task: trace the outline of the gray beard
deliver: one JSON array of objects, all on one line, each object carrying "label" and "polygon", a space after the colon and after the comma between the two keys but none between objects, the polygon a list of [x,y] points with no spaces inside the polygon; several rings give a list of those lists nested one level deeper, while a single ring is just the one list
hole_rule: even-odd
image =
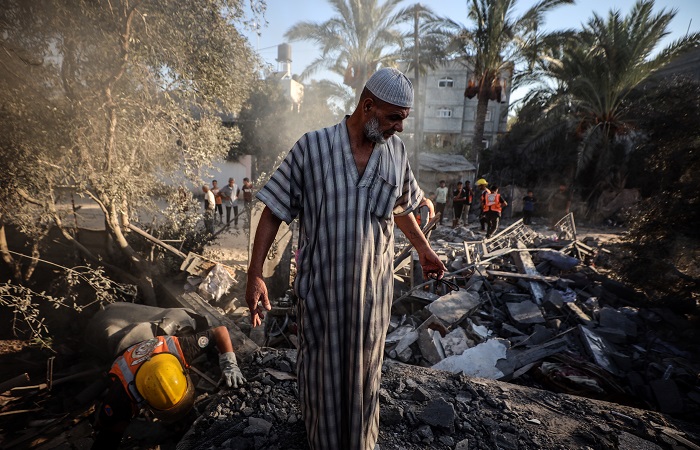
[{"label": "gray beard", "polygon": [[386,144],[386,139],[384,139],[383,134],[379,128],[379,124],[378,120],[375,116],[367,122],[364,126],[365,135],[369,140],[378,144]]}]

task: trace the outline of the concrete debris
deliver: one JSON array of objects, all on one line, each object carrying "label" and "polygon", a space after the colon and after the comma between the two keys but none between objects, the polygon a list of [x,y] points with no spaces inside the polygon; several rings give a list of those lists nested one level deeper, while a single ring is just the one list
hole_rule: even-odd
[{"label": "concrete debris", "polygon": [[510,345],[508,341],[501,339],[494,338],[469,349],[458,355],[448,357],[431,367],[434,369],[448,371],[454,373],[462,373],[469,376],[494,379],[501,379],[505,374],[495,366],[499,360],[506,359],[507,351]]},{"label": "concrete debris", "polygon": [[428,311],[436,316],[450,326],[460,321],[475,310],[481,303],[479,295],[473,292],[461,290],[452,292],[439,298],[427,306]]},{"label": "concrete debris", "polygon": [[[419,266],[410,270],[411,277],[396,271],[399,280],[395,289],[400,301],[394,303],[392,324],[400,318],[402,326],[392,326],[387,341],[387,357],[414,364],[467,375],[507,380],[536,378],[548,388],[595,397],[618,394],[634,404],[641,396],[647,404],[672,413],[700,412],[699,402],[690,399],[695,395],[700,399],[697,377],[700,367],[692,361],[689,354],[655,333],[654,329],[662,324],[678,328],[688,327],[687,321],[663,308],[639,309],[632,306],[642,304],[639,292],[602,274],[592,265],[598,254],[605,251],[596,240],[578,240],[573,214],[567,214],[555,226],[555,235],[541,235],[519,221],[489,239],[458,229],[436,228],[432,244],[438,253],[449,257],[446,266],[454,270],[447,277],[460,286],[460,290],[440,296],[433,281],[420,279]],[[679,358],[683,361],[663,380],[668,358]],[[504,433],[491,437],[505,448],[509,442]],[[658,361],[647,368],[639,355]],[[565,355],[577,358],[577,363],[560,363]],[[673,381],[680,378],[697,380],[691,383]],[[412,324],[423,323],[418,329]]]}]

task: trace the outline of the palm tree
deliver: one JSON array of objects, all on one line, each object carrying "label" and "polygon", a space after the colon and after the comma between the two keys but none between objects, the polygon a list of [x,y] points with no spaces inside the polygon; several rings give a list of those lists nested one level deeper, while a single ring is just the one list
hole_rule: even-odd
[{"label": "palm tree", "polygon": [[476,119],[472,144],[472,149],[478,157],[484,150],[483,137],[489,99],[495,99],[504,88],[503,79],[512,75],[514,82],[519,80],[518,71],[527,72],[533,68],[533,62],[539,54],[547,35],[539,30],[545,13],[554,8],[563,4],[571,4],[574,0],[542,0],[519,16],[514,15],[516,0],[469,0],[468,18],[472,21],[469,26],[445,19],[445,31],[453,36],[453,46],[460,55],[464,57],[473,68],[474,73],[465,92],[465,96],[470,98],[475,94],[478,98]]},{"label": "palm tree", "polygon": [[369,76],[382,66],[392,65],[397,58],[396,50],[402,46],[402,35],[395,25],[406,20],[406,10],[394,12],[401,0],[387,0],[381,4],[376,0],[327,0],[338,14],[321,23],[303,21],[294,25],[285,33],[285,37],[291,40],[310,40],[319,45],[322,51],[321,56],[314,60],[303,72],[301,76],[305,78],[321,70],[327,69],[342,76],[345,84],[353,89],[357,101]]},{"label": "palm tree", "polygon": [[[611,10],[606,19],[596,14],[585,24],[582,31],[574,36],[564,45],[561,59],[548,67],[548,75],[555,80],[557,88],[545,87],[532,94],[549,96],[547,110],[559,110],[565,112],[563,116],[580,140],[575,172],[580,176],[585,170],[600,187],[611,167],[618,168],[624,164],[624,156],[614,151],[616,138],[626,134],[635,126],[629,115],[629,94],[653,73],[678,55],[700,45],[700,33],[693,33],[683,37],[652,56],[653,51],[668,33],[668,26],[678,11],[664,9],[654,14],[654,0],[639,0],[625,18],[618,10]],[[593,188],[591,195],[600,189]]]}]

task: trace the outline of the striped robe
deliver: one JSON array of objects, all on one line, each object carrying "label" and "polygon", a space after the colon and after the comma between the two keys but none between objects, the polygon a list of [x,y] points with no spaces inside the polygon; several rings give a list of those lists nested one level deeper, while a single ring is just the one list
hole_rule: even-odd
[{"label": "striped robe", "polygon": [[358,173],[351,149],[345,117],[341,124],[305,134],[295,145],[257,197],[267,205],[275,216],[288,223],[299,215],[300,237],[295,291],[299,299],[299,353],[297,370],[300,400],[310,446],[314,450],[346,449],[351,450],[373,450],[379,433],[379,391],[385,336],[389,323],[393,289],[393,265],[394,215],[406,215],[417,207],[423,195],[411,171],[404,145],[398,137],[393,136],[384,144],[376,144],[362,177]]}]

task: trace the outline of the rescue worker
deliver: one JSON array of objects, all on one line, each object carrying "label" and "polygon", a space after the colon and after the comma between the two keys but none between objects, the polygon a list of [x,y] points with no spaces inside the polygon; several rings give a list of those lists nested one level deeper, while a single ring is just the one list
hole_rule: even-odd
[{"label": "rescue worker", "polygon": [[484,214],[488,227],[486,237],[489,238],[497,231],[503,207],[507,206],[506,200],[500,195],[498,186],[492,186],[489,193],[485,193],[483,197],[484,199]]},{"label": "rescue worker", "polygon": [[480,213],[479,217],[480,223],[480,228],[482,232],[486,230],[486,226],[487,222],[484,212],[484,196],[491,192],[488,188],[488,182],[483,178],[481,178],[475,182],[476,185],[480,192]]},{"label": "rescue worker", "polygon": [[98,434],[91,449],[117,449],[129,422],[144,408],[149,409],[155,417],[165,422],[172,423],[184,418],[193,407],[195,390],[193,383],[188,373],[189,362],[201,354],[216,347],[219,353],[219,363],[222,373],[222,379],[228,387],[237,387],[246,381],[238,366],[228,331],[223,325],[189,336],[182,337],[168,336],[160,336],[137,343],[126,349],[114,362],[109,373],[111,381],[108,392],[96,413],[95,428]]}]

